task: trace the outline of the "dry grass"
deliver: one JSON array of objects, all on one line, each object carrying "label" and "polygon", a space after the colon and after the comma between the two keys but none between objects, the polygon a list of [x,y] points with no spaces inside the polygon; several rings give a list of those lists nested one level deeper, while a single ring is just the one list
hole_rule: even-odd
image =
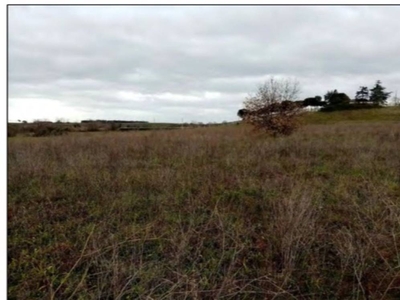
[{"label": "dry grass", "polygon": [[322,125],[307,125],[288,138],[268,138],[254,134],[244,126],[148,132],[121,132],[73,134],[67,136],[34,138],[16,137],[8,140],[8,299],[170,299],[400,299],[400,127],[399,123],[373,123]]}]

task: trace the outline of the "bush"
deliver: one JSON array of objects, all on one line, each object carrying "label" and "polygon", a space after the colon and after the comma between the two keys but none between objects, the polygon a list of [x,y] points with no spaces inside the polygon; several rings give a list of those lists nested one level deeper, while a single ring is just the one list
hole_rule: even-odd
[{"label": "bush", "polygon": [[108,128],[112,131],[115,131],[120,129],[121,128],[121,124],[112,122],[110,125],[110,128]]},{"label": "bush", "polygon": [[299,126],[298,117],[304,106],[294,102],[300,90],[298,81],[286,79],[276,80],[272,78],[260,86],[255,96],[246,99],[245,103],[245,109],[239,110],[238,116],[243,118],[244,121],[254,126],[255,129],[263,131],[273,136],[284,135],[291,135]]},{"label": "bush", "polygon": [[262,109],[252,112],[248,113],[244,118],[245,121],[253,125],[257,129],[265,132],[275,137],[281,135],[289,135],[293,133],[299,127],[300,123],[297,117],[301,109],[299,106],[292,102],[284,102],[282,103],[277,103],[271,104]]},{"label": "bush", "polygon": [[343,106],[350,105],[351,99],[344,93],[342,93],[334,92],[330,97],[328,101],[328,105],[337,106]]},{"label": "bush", "polygon": [[91,123],[87,123],[86,128],[87,131],[92,132],[99,131],[100,129],[100,124],[99,124],[96,122],[89,122]]},{"label": "bush", "polygon": [[8,125],[7,132],[7,137],[15,137],[18,133],[19,131],[17,126],[13,125]]},{"label": "bush", "polygon": [[49,124],[41,123],[37,122],[31,129],[32,133],[33,132],[32,136],[34,137],[53,136],[57,136],[62,135],[67,133],[68,129],[53,125],[54,124]]},{"label": "bush", "polygon": [[349,110],[368,109],[382,108],[382,106],[371,105],[359,104],[348,104],[346,105],[329,105],[321,108],[320,111],[323,112],[329,112],[338,111]]}]

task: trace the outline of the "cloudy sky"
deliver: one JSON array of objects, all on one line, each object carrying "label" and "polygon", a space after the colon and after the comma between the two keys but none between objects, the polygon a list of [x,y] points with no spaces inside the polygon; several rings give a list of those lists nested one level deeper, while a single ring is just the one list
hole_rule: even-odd
[{"label": "cloudy sky", "polygon": [[327,90],[337,89],[352,97],[361,84],[371,88],[379,78],[388,91],[400,91],[400,6],[368,7],[350,6],[100,6],[8,6],[8,81],[9,87],[8,110],[10,121],[39,119],[79,121],[83,119],[109,119],[142,120],[161,122],[216,122],[237,120],[236,112],[242,107],[243,100],[270,76],[296,78],[301,84],[302,92],[299,99],[317,95],[323,96]]}]

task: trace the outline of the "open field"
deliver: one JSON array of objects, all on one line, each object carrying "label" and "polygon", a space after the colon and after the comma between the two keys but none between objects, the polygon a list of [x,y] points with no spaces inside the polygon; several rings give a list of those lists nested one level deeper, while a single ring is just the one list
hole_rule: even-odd
[{"label": "open field", "polygon": [[8,140],[8,299],[400,299],[400,111],[384,109],[374,112],[341,112],[318,114],[305,117],[306,125],[292,136],[274,139],[257,134],[244,125],[162,131],[73,133],[63,136],[41,137],[15,137]]},{"label": "open field", "polygon": [[58,122],[37,121],[32,123],[8,123],[8,137],[23,136],[34,137],[51,136],[64,135],[70,133],[99,132],[102,131],[139,131],[160,130],[189,129],[201,127],[228,125],[229,123],[210,124],[194,123],[153,123],[127,122],[109,121],[99,122],[95,121],[91,122],[76,123]]},{"label": "open field", "polygon": [[[32,123],[8,123],[8,137],[23,136],[31,136],[35,137],[64,135],[70,133],[74,133],[108,131],[139,131],[177,129],[190,129],[202,127],[211,127],[233,125],[241,122],[239,121],[216,123],[210,123],[206,124],[200,123],[157,123],[138,121],[110,121],[83,121],[80,123],[56,122],[39,121]],[[302,124],[329,124],[341,122],[368,121],[400,121],[400,106],[395,107],[387,107],[376,109],[364,109],[337,111],[327,113],[325,112],[305,112],[301,118]]]}]

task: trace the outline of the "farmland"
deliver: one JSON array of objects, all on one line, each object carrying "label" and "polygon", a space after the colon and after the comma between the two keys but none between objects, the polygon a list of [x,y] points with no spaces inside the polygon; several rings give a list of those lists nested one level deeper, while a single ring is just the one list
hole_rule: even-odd
[{"label": "farmland", "polygon": [[302,117],[303,127],[291,136],[272,138],[253,131],[244,124],[178,130],[83,132],[57,136],[33,137],[17,136],[8,139],[8,299],[316,299],[400,299],[400,110],[396,108],[383,108],[375,110],[325,113],[308,113]]}]

